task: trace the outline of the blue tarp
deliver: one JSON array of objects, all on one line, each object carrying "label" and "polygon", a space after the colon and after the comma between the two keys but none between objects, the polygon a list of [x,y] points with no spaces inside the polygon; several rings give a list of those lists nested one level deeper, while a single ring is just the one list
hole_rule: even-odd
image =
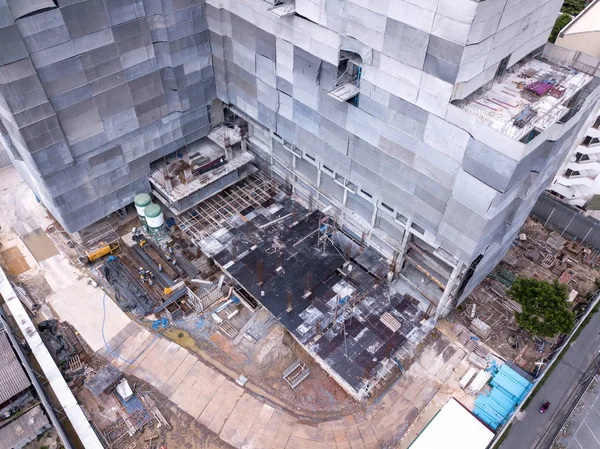
[{"label": "blue tarp", "polygon": [[505,364],[497,370],[490,382],[493,388],[488,394],[480,394],[475,401],[475,410],[472,412],[477,416],[494,430],[506,422],[521,401],[532,387],[531,383],[515,371]]}]

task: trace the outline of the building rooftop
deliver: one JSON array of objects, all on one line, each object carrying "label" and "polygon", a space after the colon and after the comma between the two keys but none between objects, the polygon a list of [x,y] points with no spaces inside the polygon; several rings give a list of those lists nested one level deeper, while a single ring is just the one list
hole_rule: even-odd
[{"label": "building rooftop", "polygon": [[7,402],[13,397],[19,394],[30,386],[30,382],[20,362],[17,358],[4,330],[0,330],[0,404]]},{"label": "building rooftop", "polygon": [[449,448],[476,449],[485,449],[494,437],[494,433],[479,420],[467,409],[452,397],[448,402],[434,417],[413,443],[409,447],[409,449],[427,449],[441,447]]},{"label": "building rooftop", "polygon": [[562,35],[593,32],[600,32],[600,0],[593,1],[568,24],[562,29],[560,34]]},{"label": "building rooftop", "polygon": [[478,90],[465,99],[453,103],[458,107],[475,116],[479,121],[504,134],[517,140],[525,138],[525,142],[531,140],[527,137],[534,130],[542,132],[557,122],[570,111],[569,101],[594,78],[584,73],[536,59],[531,59],[515,65],[493,80],[492,84]]},{"label": "building rooftop", "polygon": [[42,432],[51,427],[50,423],[39,404],[7,425],[0,429],[0,449],[9,449],[17,447],[24,447],[28,443],[35,440]]}]

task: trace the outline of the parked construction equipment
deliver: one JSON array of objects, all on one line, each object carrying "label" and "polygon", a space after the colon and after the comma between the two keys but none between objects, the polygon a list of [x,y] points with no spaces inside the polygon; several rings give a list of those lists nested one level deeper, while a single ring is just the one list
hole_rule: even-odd
[{"label": "parked construction equipment", "polygon": [[119,249],[119,242],[112,242],[107,244],[103,242],[101,244],[102,246],[97,249],[87,253],[86,258],[81,262],[87,262],[91,263],[102,258],[103,257],[112,253]]}]

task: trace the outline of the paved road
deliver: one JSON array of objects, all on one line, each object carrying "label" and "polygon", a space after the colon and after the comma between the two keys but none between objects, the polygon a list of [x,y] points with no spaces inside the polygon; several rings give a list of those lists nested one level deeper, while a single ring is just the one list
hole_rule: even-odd
[{"label": "paved road", "polygon": [[578,406],[575,412],[570,418],[566,427],[567,431],[558,439],[555,447],[559,447],[569,449],[600,449],[600,382],[594,382]]},{"label": "paved road", "polygon": [[[568,350],[549,377],[530,403],[522,420],[514,419],[512,428],[503,443],[501,449],[546,449],[550,446],[538,444],[541,436],[545,436],[553,423],[553,419],[557,417],[563,403],[568,400],[575,386],[600,351],[600,313],[595,313],[591,320]],[[550,401],[553,406],[544,414],[539,414],[539,408],[544,401]]]}]

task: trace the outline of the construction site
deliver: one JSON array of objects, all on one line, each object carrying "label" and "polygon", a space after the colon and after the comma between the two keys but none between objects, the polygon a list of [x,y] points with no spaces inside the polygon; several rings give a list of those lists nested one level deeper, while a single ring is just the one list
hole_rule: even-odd
[{"label": "construction site", "polygon": [[570,308],[579,319],[598,288],[598,250],[570,240],[527,217],[600,102],[600,60],[547,42],[562,0],[532,0],[522,5],[508,0],[449,0],[392,2],[361,0],[80,0],[6,0],[0,6],[0,74],[0,154],[12,165],[0,171],[0,290],[3,315],[36,375],[50,392],[44,414],[66,448],[366,448],[408,448],[415,439],[429,445],[426,430],[444,427],[452,415],[487,441],[509,421],[564,338],[534,338],[515,323],[521,306],[506,293],[518,276],[567,284]]},{"label": "construction site", "polygon": [[[389,274],[396,271],[362,239],[344,230],[335,216],[313,208],[260,170],[177,216],[147,194],[137,195],[134,206],[82,232],[82,242],[73,242],[55,221],[48,229],[47,242],[40,246],[41,238],[24,244],[41,260],[59,252],[88,279],[85,283],[101,300],[101,342],[88,344],[89,329],[45,316],[47,312],[36,278],[21,277],[31,270],[18,245],[2,252],[3,267],[22,283],[13,287],[19,300],[33,318],[41,338],[105,447],[119,449],[160,444],[189,444],[196,432],[209,447],[223,447],[224,420],[219,426],[207,408],[218,395],[215,391],[205,398],[199,383],[208,382],[208,369],[217,371],[216,392],[228,385],[228,395],[238,392],[225,417],[238,418],[237,408],[250,405],[239,398],[251,393],[262,398],[258,403],[315,423],[347,416],[367,416],[378,440],[406,444],[450,397],[458,398],[478,416],[484,417],[490,382],[499,366],[521,379],[524,391],[561,340],[536,340],[516,326],[514,316],[520,306],[505,293],[517,276],[568,284],[574,312],[585,310],[591,293],[597,289],[599,252],[568,240],[529,218],[503,261],[457,310],[437,321],[427,313],[427,305],[409,294],[397,291],[412,285]],[[405,395],[418,413],[384,431],[373,422],[379,414],[400,407],[390,400],[396,394]],[[435,272],[423,271],[434,262],[425,258],[421,249],[413,243],[407,264],[420,271],[423,281],[435,279]],[[105,328],[114,319],[106,305],[113,302],[133,320],[111,336]],[[505,420],[496,416],[487,420],[493,429]],[[52,315],[62,314],[60,308],[52,309]]]}]

